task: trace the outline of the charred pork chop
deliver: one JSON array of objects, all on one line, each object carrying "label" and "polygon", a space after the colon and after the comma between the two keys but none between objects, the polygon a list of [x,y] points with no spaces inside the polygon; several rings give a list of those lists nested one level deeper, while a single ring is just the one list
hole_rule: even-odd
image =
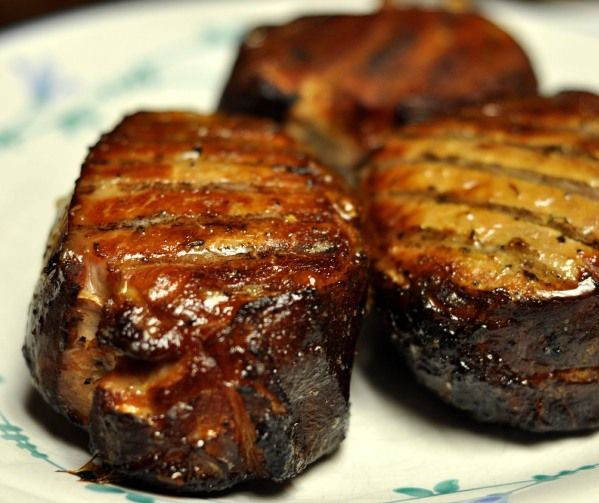
[{"label": "charred pork chop", "polygon": [[286,122],[291,133],[314,150],[326,162],[341,168],[352,166],[369,148],[379,145],[383,136],[391,127],[418,120],[468,104],[504,97],[536,94],[536,79],[527,56],[507,33],[477,14],[410,8],[388,8],[366,15],[323,15],[303,17],[281,26],[256,27],[245,39],[220,102],[221,111],[271,117]]},{"label": "charred pork chop", "polygon": [[500,422],[535,431],[565,431],[599,427],[599,169],[599,96],[581,92],[565,92],[551,98],[519,99],[467,110],[458,116],[407,127],[395,133],[372,160],[363,179],[377,299],[390,318],[394,339],[420,381],[451,403],[482,420]]},{"label": "charred pork chop", "polygon": [[243,480],[261,478],[280,480],[296,475],[312,462],[335,449],[344,436],[347,427],[349,382],[354,348],[365,297],[366,261],[356,224],[356,208],[338,180],[268,121],[167,112],[132,114],[90,150],[68,208],[52,232],[41,277],[31,307],[24,353],[37,387],[48,402],[74,422],[89,429],[92,450],[110,470],[112,479],[130,479],[173,490],[201,491],[225,488]]}]

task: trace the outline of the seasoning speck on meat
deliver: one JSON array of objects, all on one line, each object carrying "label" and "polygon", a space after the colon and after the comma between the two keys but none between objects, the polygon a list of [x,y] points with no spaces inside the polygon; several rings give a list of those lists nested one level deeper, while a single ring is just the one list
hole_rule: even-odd
[{"label": "seasoning speck on meat", "polygon": [[349,378],[366,289],[365,257],[357,227],[355,205],[337,179],[268,121],[199,115],[185,112],[141,112],[128,117],[90,149],[70,203],[51,233],[45,264],[32,304],[24,352],[37,388],[51,405],[90,432],[92,450],[108,471],[110,480],[126,479],[174,491],[205,491],[222,489],[249,478],[284,480],[299,473],[310,463],[334,450],[345,435],[348,417]]},{"label": "seasoning speck on meat", "polygon": [[449,402],[485,421],[502,422],[533,431],[569,431],[599,427],[599,333],[597,315],[599,304],[599,96],[583,92],[565,92],[551,98],[516,99],[463,110],[460,114],[404,128],[391,136],[366,169],[362,186],[378,303],[387,314],[395,342],[420,381]]}]

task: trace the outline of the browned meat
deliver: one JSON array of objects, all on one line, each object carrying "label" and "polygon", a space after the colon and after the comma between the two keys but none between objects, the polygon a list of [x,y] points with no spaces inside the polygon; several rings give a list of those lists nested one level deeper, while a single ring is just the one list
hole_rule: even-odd
[{"label": "browned meat", "polygon": [[312,462],[335,449],[344,436],[348,418],[348,388],[355,343],[365,296],[366,264],[356,224],[356,207],[337,180],[267,121],[174,113],[135,113],[102,138],[87,157],[68,209],[52,235],[40,281],[32,303],[24,353],[37,387],[51,405],[90,431],[92,449],[111,471],[112,479],[126,478],[173,490],[198,491],[221,489],[246,479],[262,478],[280,480],[294,476]]},{"label": "browned meat", "polygon": [[599,427],[599,169],[599,96],[580,92],[566,92],[551,98],[522,99],[464,111],[461,116],[408,127],[395,133],[374,157],[363,179],[377,299],[390,318],[394,340],[420,380],[445,400],[485,421],[496,421],[535,431],[579,430]]},{"label": "browned meat", "polygon": [[245,39],[220,102],[222,111],[270,117],[286,121],[291,133],[314,150],[324,161],[342,168],[352,166],[367,149],[378,145],[390,127],[418,120],[468,104],[504,97],[536,94],[536,79],[527,56],[514,40],[498,27],[477,14],[413,8],[387,8],[369,15],[326,15],[303,17],[281,26],[256,27]]}]

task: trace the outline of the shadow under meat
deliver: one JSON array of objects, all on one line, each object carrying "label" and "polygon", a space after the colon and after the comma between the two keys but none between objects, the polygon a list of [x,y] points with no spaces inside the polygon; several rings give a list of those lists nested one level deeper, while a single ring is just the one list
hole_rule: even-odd
[{"label": "shadow under meat", "polygon": [[52,409],[34,387],[30,385],[25,398],[25,408],[30,417],[45,430],[50,435],[58,440],[82,449],[88,453],[88,433]]},{"label": "shadow under meat", "polygon": [[[253,501],[262,499],[269,500],[273,498],[278,498],[282,499],[290,497],[288,493],[293,487],[295,477],[291,479],[279,482],[264,479],[260,480],[250,480],[238,483],[227,489],[209,492],[177,491],[169,491],[159,487],[121,478],[113,482],[117,485],[132,490],[137,490],[151,493],[151,494],[175,497],[183,499],[224,498],[242,495],[248,496]],[[302,472],[297,477],[302,477],[313,469],[318,470],[318,465],[334,459],[340,452],[343,448],[343,443],[340,447],[330,454],[312,463]]]},{"label": "shadow under meat", "polygon": [[[254,500],[258,500],[262,498],[267,499],[275,497],[282,498],[287,497],[286,493],[292,488],[296,477],[282,482],[277,482],[270,480],[253,480],[240,483],[228,489],[208,494],[204,494],[204,496],[217,497],[224,497],[236,495],[240,493],[245,493]],[[334,461],[334,458],[340,455],[344,445],[342,441],[340,446],[331,453],[324,456],[306,467],[297,477],[301,477],[313,470],[318,470],[319,465],[330,461]]]},{"label": "shadow under meat", "polygon": [[[174,492],[150,485],[120,478],[111,482],[120,487],[146,492],[152,494],[184,498],[214,498],[231,496],[241,493],[247,493],[253,500],[268,499],[275,497],[284,497],[293,484],[293,479],[281,482],[276,482],[269,480],[251,480],[237,484],[229,489],[213,492]],[[32,420],[58,441],[63,442],[89,453],[88,445],[89,441],[88,433],[84,430],[53,410],[34,387],[30,385],[25,393],[25,408]],[[76,472],[81,468],[77,466],[67,466],[71,474],[78,477],[83,481],[96,482],[101,483],[107,481],[101,468],[97,472],[84,470],[90,466],[85,464],[81,473]],[[339,448],[332,453],[309,465],[303,473],[310,471],[322,463],[338,455]]]},{"label": "shadow under meat", "polygon": [[419,383],[414,375],[405,363],[399,351],[389,339],[387,328],[380,314],[374,309],[366,319],[358,345],[358,352],[355,371],[361,373],[368,384],[377,390],[385,399],[395,403],[399,408],[408,410],[421,421],[430,423],[435,429],[461,430],[522,445],[532,445],[564,438],[582,438],[592,435],[593,431],[551,433],[539,433],[529,432],[505,425],[479,422],[464,412],[445,403],[434,393]]},{"label": "shadow under meat", "polygon": [[266,499],[277,497],[281,498],[285,496],[285,492],[292,486],[292,480],[277,482],[266,480],[255,480],[247,481],[236,484],[230,488],[218,491],[183,491],[170,490],[148,483],[120,478],[118,478],[109,483],[129,490],[143,492],[159,497],[161,496],[180,499],[187,499],[195,501],[203,499],[209,499],[212,501],[215,499],[235,496],[243,493],[253,500]]}]

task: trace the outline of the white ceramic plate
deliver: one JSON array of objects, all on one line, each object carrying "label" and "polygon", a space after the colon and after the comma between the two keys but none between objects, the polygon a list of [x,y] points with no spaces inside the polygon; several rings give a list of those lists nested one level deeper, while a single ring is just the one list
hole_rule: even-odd
[{"label": "white ceramic plate", "polygon": [[[41,256],[56,200],[71,189],[88,146],[94,143],[100,132],[110,129],[124,113],[141,108],[212,108],[231,63],[239,36],[248,25],[287,19],[305,11],[347,10],[346,2],[296,1],[142,2],[114,4],[57,17],[0,34],[0,266],[0,502],[137,502],[192,501],[115,487],[85,483],[62,470],[78,468],[88,460],[85,436],[49,410],[32,391],[20,348],[25,329],[27,307],[40,266]],[[396,356],[371,341],[375,326],[364,337],[352,384],[352,414],[349,435],[338,452],[285,485],[251,484],[211,499],[232,502],[263,500],[326,501],[517,502],[599,501],[599,434],[553,437],[526,435],[513,430],[475,424],[423,392],[400,367]],[[544,90],[554,90],[567,86],[583,86],[599,92],[598,52],[599,48],[599,7],[591,2],[526,6],[513,2],[485,2],[482,7],[517,36],[535,60]],[[369,9],[371,1],[352,2],[352,10]]]}]

